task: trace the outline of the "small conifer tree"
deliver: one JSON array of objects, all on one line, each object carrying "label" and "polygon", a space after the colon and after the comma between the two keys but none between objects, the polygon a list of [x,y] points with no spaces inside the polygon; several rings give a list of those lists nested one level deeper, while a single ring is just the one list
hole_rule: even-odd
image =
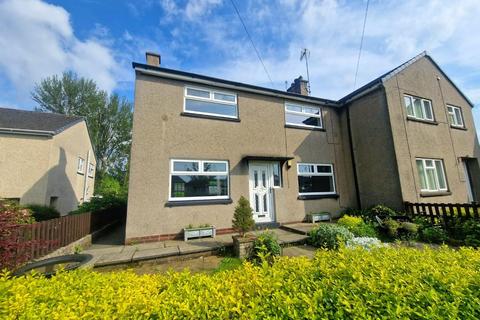
[{"label": "small conifer tree", "polygon": [[245,197],[241,196],[235,209],[234,216],[232,223],[233,228],[239,232],[240,236],[244,237],[245,233],[253,229],[255,222],[253,219],[253,212],[248,200]]}]

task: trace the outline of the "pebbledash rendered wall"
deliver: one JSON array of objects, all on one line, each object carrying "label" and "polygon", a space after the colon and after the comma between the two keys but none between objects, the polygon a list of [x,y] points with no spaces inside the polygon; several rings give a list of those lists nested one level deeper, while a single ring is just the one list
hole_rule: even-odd
[{"label": "pebbledash rendered wall", "polygon": [[[307,213],[323,210],[338,213],[345,208],[355,206],[356,201],[351,158],[348,146],[348,133],[344,111],[334,107],[321,106],[325,131],[316,131],[292,128],[285,128],[284,99],[237,91],[238,99],[239,122],[197,118],[181,115],[183,111],[185,82],[166,79],[137,73],[136,78],[135,106],[126,237],[126,242],[145,241],[172,238],[181,234],[182,228],[190,224],[196,225],[208,223],[214,225],[220,233],[231,231],[234,208],[240,196],[249,197],[248,163],[241,160],[247,155],[281,156],[294,157],[290,167],[283,165],[283,188],[274,189],[275,221],[281,223],[303,221]],[[169,185],[169,165],[172,158],[210,160],[228,160],[230,172],[230,193],[232,204],[198,205],[168,207]],[[309,200],[298,200],[297,162],[330,163],[334,164],[337,198]]]}]

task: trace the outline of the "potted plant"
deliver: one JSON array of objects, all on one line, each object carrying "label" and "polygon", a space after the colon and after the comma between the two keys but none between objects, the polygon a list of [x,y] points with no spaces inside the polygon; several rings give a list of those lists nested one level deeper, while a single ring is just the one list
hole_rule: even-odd
[{"label": "potted plant", "polygon": [[253,212],[249,202],[245,197],[241,196],[235,209],[234,216],[232,223],[233,228],[240,234],[237,236],[233,236],[234,249],[237,257],[241,258],[245,258],[248,254],[255,238],[253,235],[248,235],[247,232],[252,230],[255,225],[255,221],[253,219]]},{"label": "potted plant", "polygon": [[197,227],[195,227],[191,224],[184,228],[184,241],[188,241],[187,240],[192,238],[207,237],[215,237],[216,233],[216,231],[215,227],[209,224],[204,224]]}]

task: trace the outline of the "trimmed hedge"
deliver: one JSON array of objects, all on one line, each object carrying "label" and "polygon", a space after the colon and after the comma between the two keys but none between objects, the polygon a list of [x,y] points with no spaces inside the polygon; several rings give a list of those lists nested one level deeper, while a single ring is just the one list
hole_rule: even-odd
[{"label": "trimmed hedge", "polygon": [[0,278],[0,318],[11,319],[47,318],[52,319],[80,318],[91,319],[229,319],[233,318],[256,319],[268,318],[289,319],[309,319],[313,318],[342,319],[480,319],[480,252],[470,248],[455,250],[443,247],[438,250],[406,248],[382,248],[369,250],[342,248],[338,251],[320,250],[315,259],[281,257],[271,267],[266,264],[256,266],[247,262],[240,268],[211,275],[186,272],[136,276],[133,272],[114,272],[102,274],[85,270],[62,273],[50,279],[29,276],[15,279]]}]

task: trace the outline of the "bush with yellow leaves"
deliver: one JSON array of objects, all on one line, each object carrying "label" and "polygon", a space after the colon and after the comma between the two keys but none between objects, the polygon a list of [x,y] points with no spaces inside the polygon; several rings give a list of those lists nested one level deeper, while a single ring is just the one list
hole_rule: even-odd
[{"label": "bush with yellow leaves", "polygon": [[37,276],[10,278],[5,273],[0,279],[0,318],[5,319],[145,319],[227,319],[235,318],[252,319],[272,318],[285,319],[480,319],[480,251],[469,248],[454,250],[444,247],[436,250],[427,248],[420,250],[412,248],[375,248],[368,251],[360,248],[351,249],[342,247],[337,251],[319,250],[314,259],[280,257],[271,266],[267,263],[256,266],[246,262],[239,268],[214,274],[192,274],[188,272],[147,275],[137,275],[130,271],[101,273],[84,270],[60,273],[50,279]]}]

